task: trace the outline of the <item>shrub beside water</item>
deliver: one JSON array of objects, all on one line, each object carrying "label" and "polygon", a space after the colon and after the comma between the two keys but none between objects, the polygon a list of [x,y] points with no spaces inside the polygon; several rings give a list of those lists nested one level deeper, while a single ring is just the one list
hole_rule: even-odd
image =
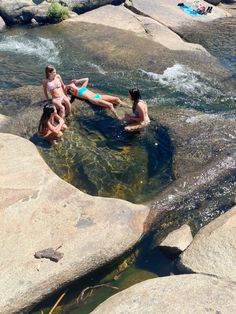
[{"label": "shrub beside water", "polygon": [[69,16],[69,11],[68,7],[62,5],[56,2],[52,2],[49,7],[48,10],[47,14],[53,21],[54,22],[60,22],[68,18]]}]

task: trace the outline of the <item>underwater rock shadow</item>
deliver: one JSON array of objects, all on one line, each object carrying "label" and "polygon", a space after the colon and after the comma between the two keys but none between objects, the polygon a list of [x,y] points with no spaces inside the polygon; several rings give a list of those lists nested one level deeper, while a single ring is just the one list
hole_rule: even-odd
[{"label": "underwater rock shadow", "polygon": [[32,143],[39,147],[44,148],[48,148],[52,147],[52,144],[51,144],[46,140],[41,137],[36,133],[34,133],[29,139]]}]

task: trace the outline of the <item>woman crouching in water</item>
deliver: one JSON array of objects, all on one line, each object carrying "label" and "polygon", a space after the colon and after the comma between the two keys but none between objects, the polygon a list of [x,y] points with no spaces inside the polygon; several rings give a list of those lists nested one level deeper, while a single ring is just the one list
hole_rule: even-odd
[{"label": "woman crouching in water", "polygon": [[135,88],[129,90],[129,97],[133,103],[132,110],[132,114],[125,113],[125,115],[123,119],[123,121],[126,125],[124,130],[131,131],[132,131],[144,128],[146,126],[150,123],[150,120],[148,114],[148,110],[146,102],[145,102],[141,99],[141,95],[139,89]]},{"label": "woman crouching in water", "polygon": [[63,131],[68,128],[67,127],[65,123],[63,118],[59,116],[56,112],[56,108],[54,106],[46,104],[43,109],[43,113],[40,120],[38,128],[38,135],[53,144],[55,141],[63,136]]},{"label": "woman crouching in water", "polygon": [[47,100],[49,99],[48,95],[48,91],[51,94],[52,98],[52,102],[55,106],[57,109],[60,116],[63,117],[65,116],[65,111],[68,116],[71,112],[71,104],[69,99],[66,95],[66,91],[65,86],[60,75],[56,73],[56,68],[51,65],[47,65],[45,69],[45,72],[46,78],[43,82],[43,88],[45,96]]}]

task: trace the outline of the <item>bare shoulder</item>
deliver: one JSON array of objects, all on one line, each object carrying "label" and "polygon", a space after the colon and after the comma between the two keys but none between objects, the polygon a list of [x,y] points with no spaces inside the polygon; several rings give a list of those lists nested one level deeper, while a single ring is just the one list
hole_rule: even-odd
[{"label": "bare shoulder", "polygon": [[146,108],[147,107],[147,103],[141,99],[139,100],[137,105],[141,108]]}]

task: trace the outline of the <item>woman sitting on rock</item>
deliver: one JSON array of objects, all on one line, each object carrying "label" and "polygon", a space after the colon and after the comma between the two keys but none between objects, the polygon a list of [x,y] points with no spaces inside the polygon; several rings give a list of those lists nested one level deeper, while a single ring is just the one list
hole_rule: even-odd
[{"label": "woman sitting on rock", "polygon": [[150,120],[148,114],[147,104],[141,98],[140,92],[138,88],[134,88],[129,90],[129,98],[131,99],[133,103],[132,110],[132,114],[125,113],[125,115],[123,119],[124,124],[126,124],[125,129],[125,130],[130,131],[132,131],[140,129],[146,126],[150,123]]},{"label": "woman sitting on rock", "polygon": [[[87,78],[83,78],[81,79],[75,79],[71,80],[72,83],[66,86],[67,91],[72,94],[72,95],[81,99],[87,100],[91,103],[97,105],[101,107],[106,107],[110,109],[119,120],[116,110],[115,110],[113,105],[123,105],[123,104],[119,98],[114,96],[95,93],[88,89],[87,87],[89,79]],[[79,87],[75,85],[77,83],[81,83],[81,86]]]},{"label": "woman sitting on rock", "polygon": [[52,143],[57,139],[58,139],[63,136],[63,131],[68,128],[67,127],[65,123],[63,118],[59,116],[56,112],[56,108],[54,106],[46,104],[43,109],[43,113],[40,120],[38,128],[38,135]]},{"label": "woman sitting on rock", "polygon": [[57,109],[60,116],[63,117],[65,116],[65,110],[67,115],[71,113],[71,104],[69,99],[66,95],[65,92],[66,94],[65,86],[60,75],[56,73],[56,68],[51,65],[47,65],[45,69],[46,78],[43,82],[43,88],[45,96],[47,100],[49,99],[48,94],[49,91],[52,97],[52,102],[55,106]]}]

